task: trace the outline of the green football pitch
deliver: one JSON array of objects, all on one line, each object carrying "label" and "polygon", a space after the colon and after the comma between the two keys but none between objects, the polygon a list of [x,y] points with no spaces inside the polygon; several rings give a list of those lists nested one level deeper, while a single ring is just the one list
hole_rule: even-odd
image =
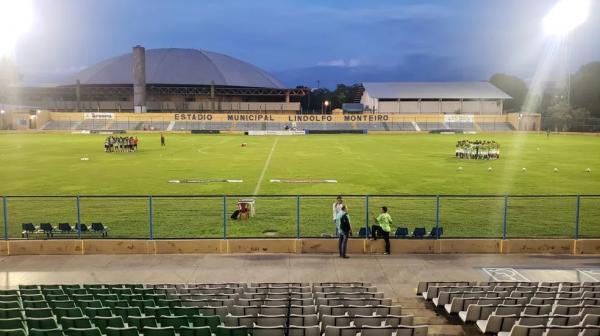
[{"label": "green football pitch", "polygon": [[[394,219],[394,226],[432,228],[436,219],[436,198],[413,195],[442,195],[437,214],[447,237],[498,237],[503,233],[504,197],[448,197],[443,195],[549,195],[600,194],[600,137],[592,135],[499,134],[449,135],[418,134],[267,136],[166,134],[166,146],[161,148],[158,133],[127,134],[140,137],[139,150],[133,153],[105,153],[103,149],[104,135],[18,133],[0,135],[0,194],[10,196],[95,196],[104,195],[112,197],[80,197],[80,214],[82,223],[101,222],[109,226],[112,237],[147,237],[149,230],[149,197],[115,197],[153,195],[152,210],[155,238],[223,237],[223,213],[230,214],[236,207],[237,196],[228,197],[225,210],[222,195],[247,195],[256,198],[256,216],[248,221],[228,221],[227,234],[231,237],[290,237],[296,235],[298,218],[301,236],[318,236],[332,231],[331,208],[334,197],[324,195],[345,195],[355,227],[364,225],[367,217],[372,218],[380,205],[387,205]],[[509,197],[506,217],[509,236],[572,236],[574,229],[577,197]],[[21,223],[76,222],[76,203],[74,198],[7,198],[10,236],[20,237]],[[454,157],[454,145],[460,139],[496,140],[501,146],[501,158],[497,160],[461,160]],[[582,197],[580,201],[580,235],[585,236],[600,236],[600,197]],[[169,183],[169,180],[208,180],[244,180],[240,183]],[[272,179],[295,180],[336,180],[338,183],[273,183]],[[367,216],[365,197],[357,195],[369,195]],[[396,197],[384,197],[380,195],[400,195]]]}]

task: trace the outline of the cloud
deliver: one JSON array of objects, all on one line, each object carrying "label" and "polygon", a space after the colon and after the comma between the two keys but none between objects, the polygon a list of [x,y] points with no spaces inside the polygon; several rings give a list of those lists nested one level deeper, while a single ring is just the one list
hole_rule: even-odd
[{"label": "cloud", "polygon": [[355,67],[361,65],[361,62],[357,59],[347,59],[349,60],[341,59],[334,59],[329,61],[319,62],[317,64],[318,66],[322,66],[343,67]]}]

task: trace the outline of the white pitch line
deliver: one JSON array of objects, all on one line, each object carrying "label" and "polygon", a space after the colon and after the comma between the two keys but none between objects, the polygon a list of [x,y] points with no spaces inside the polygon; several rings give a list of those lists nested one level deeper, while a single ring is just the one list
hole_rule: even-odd
[{"label": "white pitch line", "polygon": [[266,172],[270,163],[274,150],[277,144],[279,138],[277,137],[276,137],[269,154],[266,160],[264,165],[260,176],[254,191],[253,195],[257,195],[259,191]]}]

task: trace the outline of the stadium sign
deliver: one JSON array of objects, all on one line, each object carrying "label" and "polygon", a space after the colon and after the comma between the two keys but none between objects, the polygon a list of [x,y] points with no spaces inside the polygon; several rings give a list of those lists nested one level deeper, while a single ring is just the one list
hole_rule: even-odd
[{"label": "stadium sign", "polygon": [[474,115],[458,114],[448,114],[444,115],[444,122],[449,123],[473,123],[474,121]]},{"label": "stadium sign", "polygon": [[115,113],[105,113],[95,112],[91,112],[89,113],[84,113],[84,119],[87,120],[114,120],[115,118]]},{"label": "stadium sign", "polygon": [[240,122],[383,122],[392,121],[393,117],[389,115],[383,114],[351,115],[298,115],[276,114],[222,114],[200,113],[176,113],[172,115],[175,121],[191,121]]}]

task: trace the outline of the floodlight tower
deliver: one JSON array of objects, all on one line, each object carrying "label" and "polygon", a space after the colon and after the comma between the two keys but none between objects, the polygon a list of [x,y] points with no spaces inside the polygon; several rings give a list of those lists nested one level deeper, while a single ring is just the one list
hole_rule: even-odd
[{"label": "floodlight tower", "polygon": [[568,46],[568,40],[569,34],[586,21],[589,15],[590,7],[590,0],[560,0],[543,19],[543,25],[544,31],[549,37],[561,40],[564,44],[566,49],[567,77],[567,104],[570,105],[571,85],[570,60]]}]

